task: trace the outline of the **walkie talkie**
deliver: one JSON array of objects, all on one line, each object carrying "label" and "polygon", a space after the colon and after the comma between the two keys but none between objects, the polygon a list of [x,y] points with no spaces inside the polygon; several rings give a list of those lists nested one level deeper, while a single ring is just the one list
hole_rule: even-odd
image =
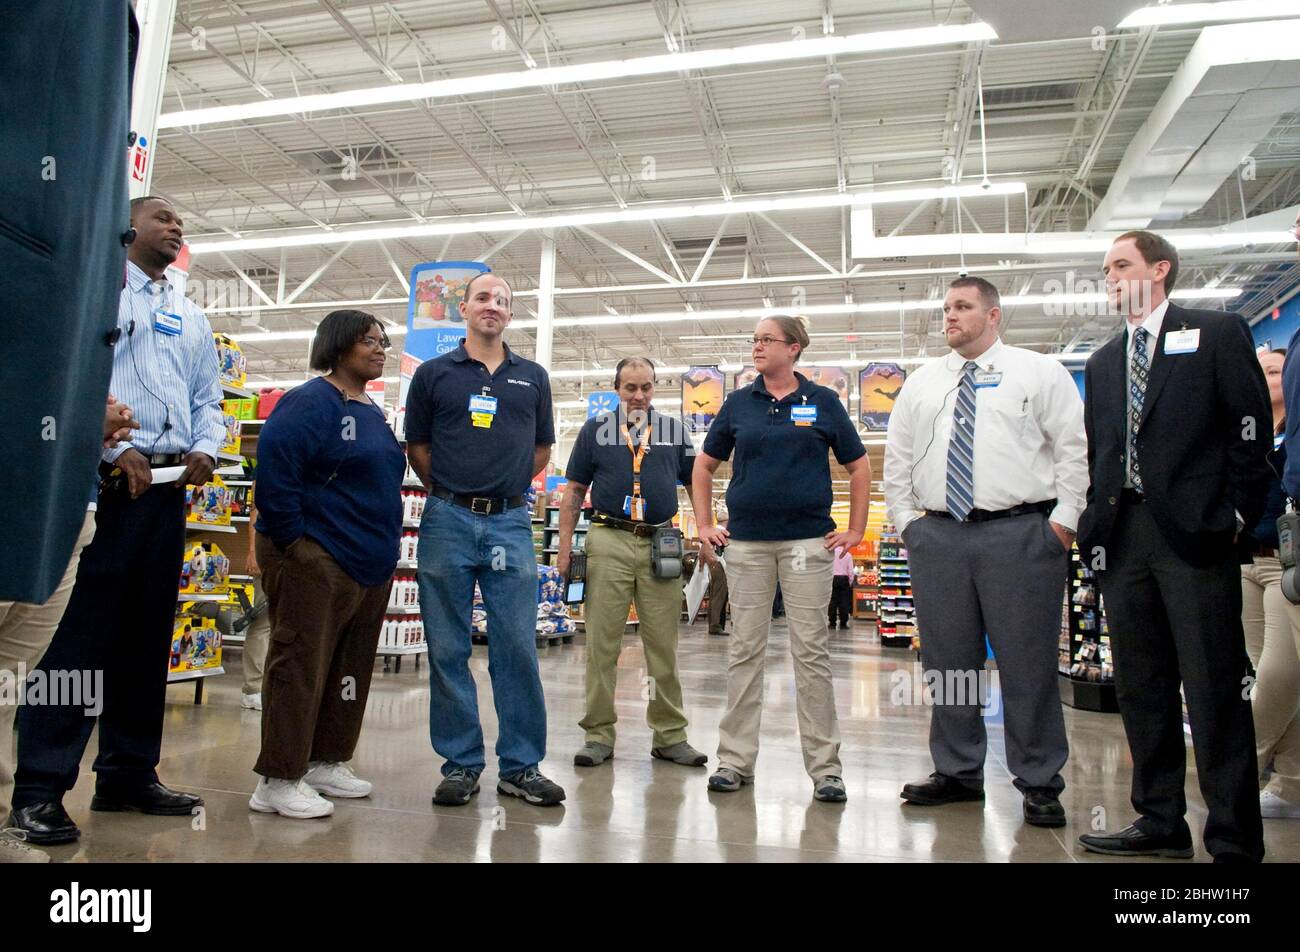
[{"label": "walkie talkie", "polygon": [[565,600],[566,604],[581,604],[585,599],[585,582],[587,563],[587,557],[585,552],[576,552],[571,554],[568,574],[566,579]]},{"label": "walkie talkie", "polygon": [[1297,576],[1298,547],[1300,547],[1300,513],[1288,510],[1277,521],[1276,526],[1279,540],[1278,557],[1282,570],[1281,589],[1287,600],[1293,604],[1300,604],[1300,580]]}]

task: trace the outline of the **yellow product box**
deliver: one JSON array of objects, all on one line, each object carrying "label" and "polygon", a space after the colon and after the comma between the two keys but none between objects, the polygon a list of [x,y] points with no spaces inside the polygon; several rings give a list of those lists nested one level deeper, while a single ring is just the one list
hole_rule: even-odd
[{"label": "yellow product box", "polygon": [[225,439],[219,451],[239,456],[241,443],[242,425],[241,421],[226,405],[237,401],[224,401],[223,406],[223,420],[225,428]]},{"label": "yellow product box", "polygon": [[225,335],[214,333],[215,344],[217,348],[220,380],[224,384],[243,389],[246,379],[246,358],[238,344],[231,338]]},{"label": "yellow product box", "polygon": [[192,545],[185,551],[181,569],[179,588],[180,594],[216,594],[227,593],[229,586],[230,560],[214,542],[200,542]]},{"label": "yellow product box", "polygon": [[169,661],[169,672],[177,674],[221,667],[221,635],[212,619],[198,618],[182,612],[176,617]]},{"label": "yellow product box", "polygon": [[187,499],[189,506],[187,522],[191,524],[231,526],[231,490],[219,476],[214,475],[209,483],[199,487],[191,486],[187,487]]}]

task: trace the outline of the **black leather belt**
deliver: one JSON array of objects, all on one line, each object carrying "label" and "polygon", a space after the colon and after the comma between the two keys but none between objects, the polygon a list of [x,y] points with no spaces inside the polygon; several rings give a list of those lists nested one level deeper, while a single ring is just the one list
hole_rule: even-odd
[{"label": "black leather belt", "polygon": [[157,453],[146,457],[147,461],[151,467],[167,467],[179,465],[184,462],[184,458],[183,454],[177,453],[163,454],[165,453]]},{"label": "black leather belt", "polygon": [[[1003,518],[1035,513],[1048,514],[1056,507],[1057,501],[1053,499],[1034,503],[1027,503],[1006,509],[994,511],[975,509],[971,510],[965,522],[985,522]],[[949,519],[955,519],[949,512],[940,510],[926,510],[926,515]]]},{"label": "black leather belt", "polygon": [[430,494],[449,501],[480,515],[492,515],[516,508],[525,504],[524,496],[520,495],[507,498],[478,496],[471,494],[457,494],[434,484],[429,490]]},{"label": "black leather belt", "polygon": [[641,522],[627,520],[602,512],[595,512],[591,518],[591,523],[595,525],[602,525],[630,532],[637,536],[647,537],[652,536],[657,529],[662,526]]},{"label": "black leather belt", "polygon": [[1138,505],[1145,503],[1145,495],[1135,489],[1129,488],[1125,488],[1121,490],[1121,502],[1130,505]]}]

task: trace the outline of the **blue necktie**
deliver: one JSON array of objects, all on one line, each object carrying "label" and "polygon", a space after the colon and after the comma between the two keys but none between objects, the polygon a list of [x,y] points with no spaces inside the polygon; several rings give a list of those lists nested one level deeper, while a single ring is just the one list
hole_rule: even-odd
[{"label": "blue necktie", "polygon": [[1130,383],[1130,416],[1128,458],[1128,468],[1130,481],[1140,493],[1143,489],[1137,460],[1137,438],[1149,376],[1149,361],[1146,344],[1148,333],[1144,328],[1137,328],[1134,332],[1134,347],[1131,366]]},{"label": "blue necktie", "polygon": [[974,376],[977,364],[968,361],[964,366],[962,377],[957,392],[947,463],[946,501],[948,512],[959,521],[965,521],[974,507],[973,478],[973,450],[976,408]]}]

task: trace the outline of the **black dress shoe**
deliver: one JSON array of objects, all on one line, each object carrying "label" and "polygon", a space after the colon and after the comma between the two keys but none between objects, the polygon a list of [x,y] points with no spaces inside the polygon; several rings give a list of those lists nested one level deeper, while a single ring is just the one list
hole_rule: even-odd
[{"label": "black dress shoe", "polygon": [[956,779],[936,773],[923,782],[906,784],[903,788],[901,798],[914,805],[930,806],[967,801],[984,801],[984,793],[982,788],[974,788]]},{"label": "black dress shoe", "polygon": [[1031,790],[1025,793],[1023,810],[1025,823],[1040,827],[1062,827],[1066,825],[1066,816],[1057,794],[1053,792]]},{"label": "black dress shoe", "polygon": [[204,801],[195,795],[172,791],[158,781],[144,786],[122,789],[103,788],[97,790],[92,800],[90,810],[98,812],[111,812],[134,811],[151,815],[168,816],[190,815],[196,807],[202,806]]},{"label": "black dress shoe", "polygon": [[10,824],[13,828],[23,831],[27,842],[40,845],[55,845],[73,842],[79,838],[80,831],[59,801],[43,801],[31,805],[13,808]]},{"label": "black dress shoe", "polygon": [[1115,834],[1087,834],[1079,837],[1079,843],[1088,851],[1107,855],[1126,856],[1157,856],[1175,858],[1191,858],[1194,854],[1189,831],[1185,830],[1177,836],[1157,836],[1144,833],[1135,826],[1131,825]]}]

